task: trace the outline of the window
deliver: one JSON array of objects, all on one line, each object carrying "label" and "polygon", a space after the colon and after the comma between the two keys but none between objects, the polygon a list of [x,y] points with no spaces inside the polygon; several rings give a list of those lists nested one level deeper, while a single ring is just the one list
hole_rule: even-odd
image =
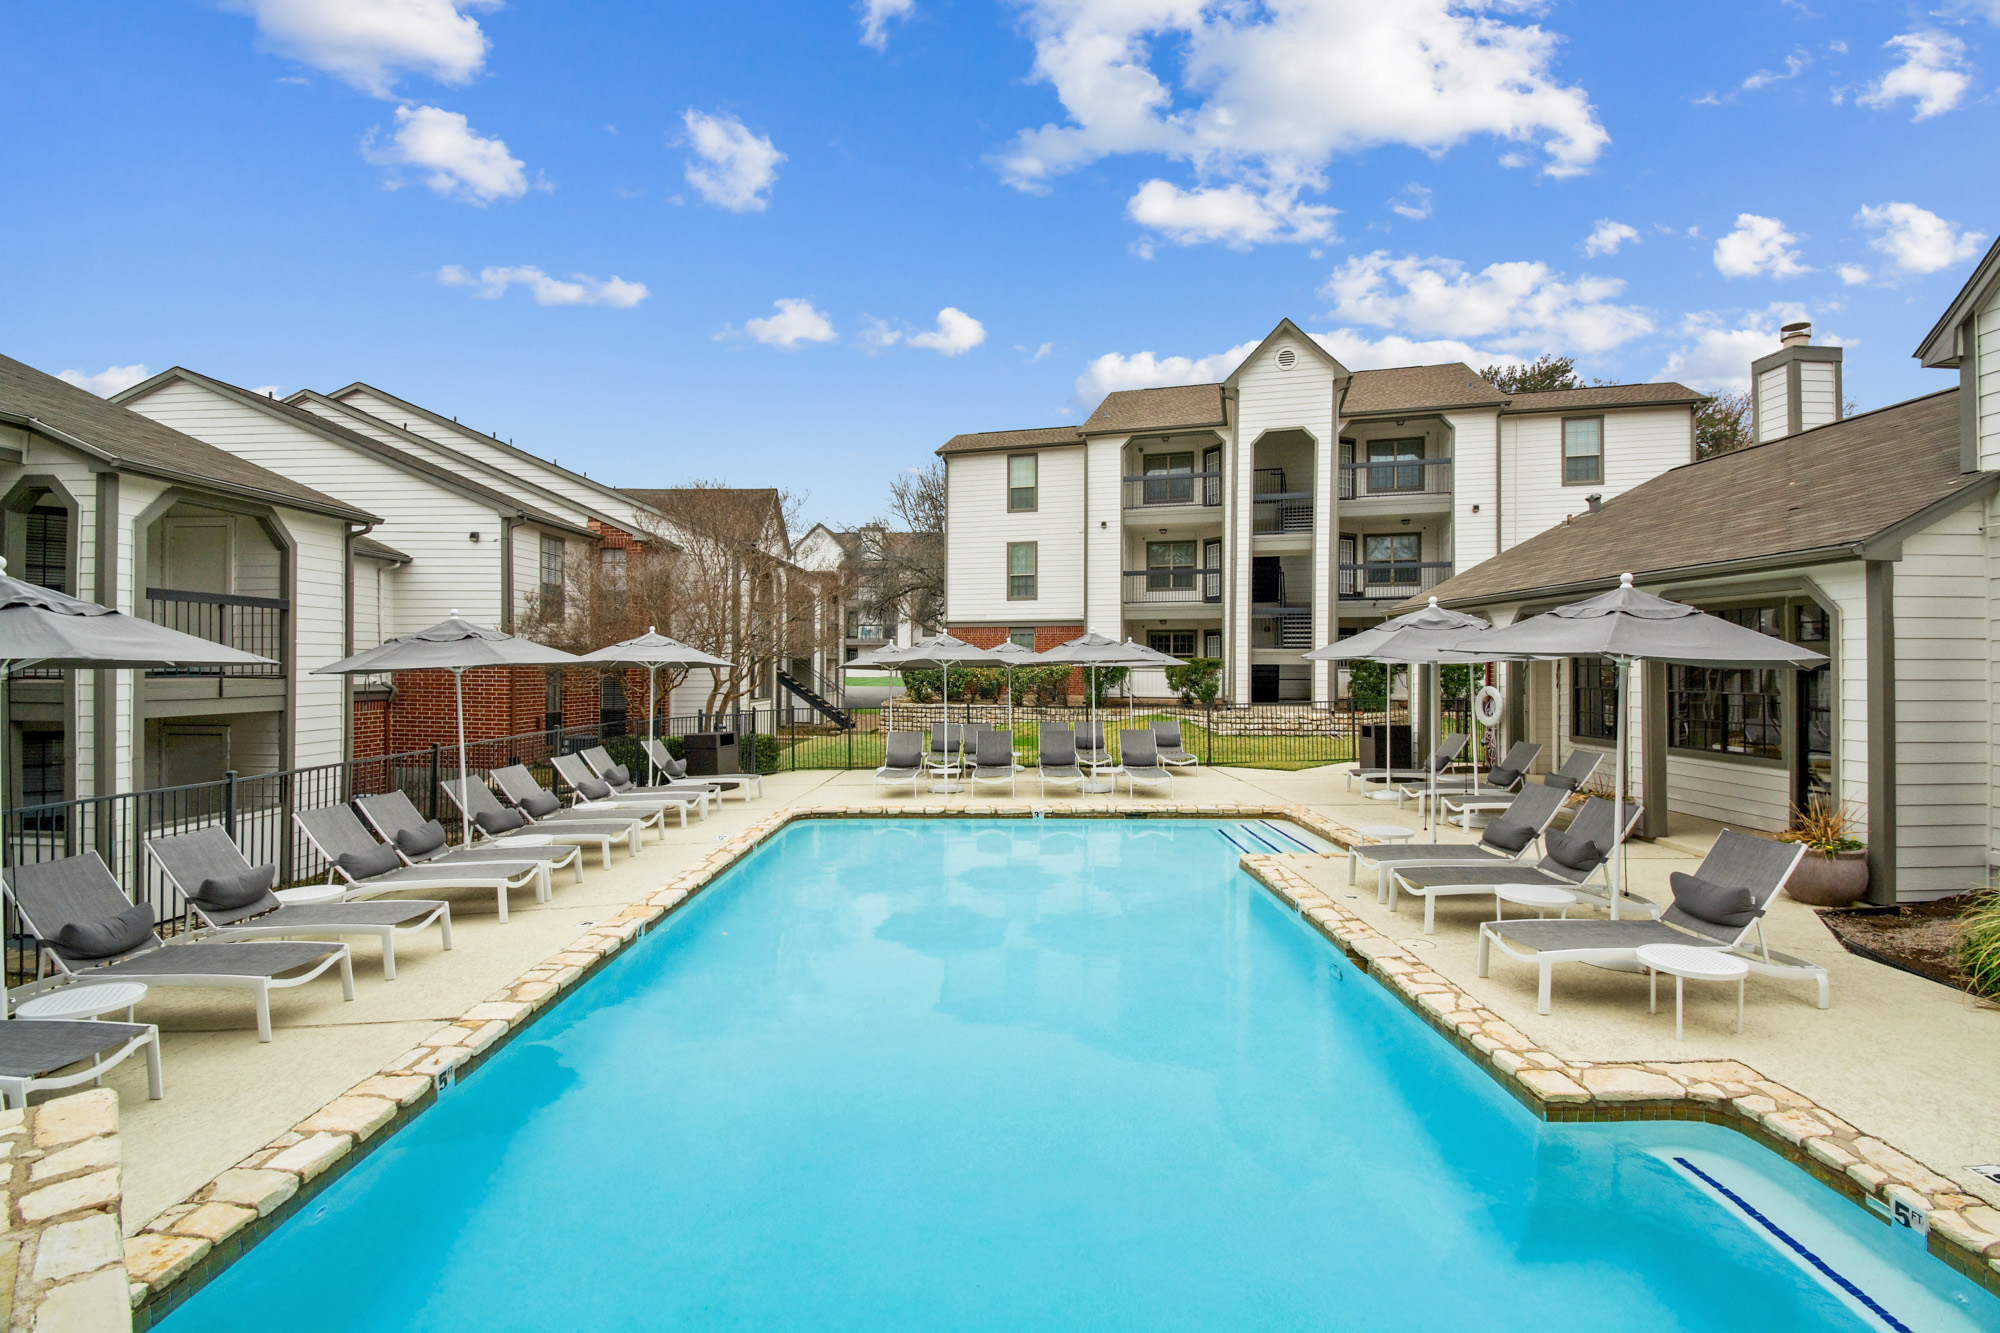
[{"label": "window", "polygon": [[1148,645],[1151,649],[1185,659],[1195,655],[1196,632],[1192,630],[1155,630],[1148,633]]},{"label": "window", "polygon": [[565,543],[562,538],[545,534],[540,539],[539,573],[541,610],[545,616],[560,617],[564,611],[564,581]]},{"label": "window", "polygon": [[1007,460],[1008,476],[1008,508],[1010,512],[1031,511],[1037,509],[1037,485],[1038,461],[1035,455],[1011,455]]},{"label": "window", "polygon": [[1037,569],[1038,563],[1037,542],[1007,543],[1007,562],[1008,576],[1007,595],[1009,600],[1034,600],[1037,596]]},{"label": "window", "polygon": [[1563,419],[1563,484],[1598,484],[1603,482],[1603,420],[1600,416]]},{"label": "window", "polygon": [[1618,674],[1614,664],[1598,658],[1587,659],[1573,658],[1570,662],[1572,689],[1571,733],[1574,738],[1615,742],[1617,737]]},{"label": "window", "polygon": [[[1773,669],[1668,667],[1668,699],[1670,747],[1678,749],[1770,759],[1783,758],[1783,673]],[[1775,637],[1785,638],[1786,619],[1784,603],[1718,609],[1712,613],[1720,618]],[[1824,612],[1813,606],[1811,616],[1819,622],[1809,626],[1806,614],[1799,617],[1800,629],[1812,628],[1824,637]]]},{"label": "window", "polygon": [[605,735],[624,735],[628,713],[624,679],[621,674],[602,676],[600,684],[600,726]]},{"label": "window", "polygon": [[601,569],[607,589],[615,593],[621,593],[625,591],[628,559],[627,548],[606,546],[602,549],[600,555]]},{"label": "window", "polygon": [[25,513],[25,581],[59,592],[68,593],[69,514],[62,508],[38,507]]},{"label": "window", "polygon": [[[1424,489],[1424,467],[1414,461],[1425,457],[1425,439],[1417,438],[1374,440],[1368,442],[1367,486],[1370,493],[1401,491],[1420,491]],[[1404,466],[1383,466],[1384,463],[1393,463],[1408,459]]]},{"label": "window", "polygon": [[1173,452],[1145,455],[1143,461],[1143,503],[1147,505],[1190,504],[1195,502],[1192,452]]},{"label": "window", "polygon": [[1222,635],[1220,631],[1203,631],[1203,656],[1213,659],[1219,659],[1223,656]]},{"label": "window", "polygon": [[[25,809],[64,802],[65,756],[65,734],[60,731],[31,730],[24,727],[19,734],[21,750],[20,806]],[[22,830],[33,832],[62,832],[64,811],[43,811],[22,816]]]},{"label": "window", "polygon": [[1147,591],[1193,590],[1195,586],[1195,560],[1196,542],[1190,541],[1155,541],[1146,543]]},{"label": "window", "polygon": [[545,730],[560,731],[563,724],[562,712],[563,708],[563,699],[562,676],[560,670],[550,670],[545,673]]},{"label": "window", "polygon": [[1363,536],[1363,548],[1366,582],[1370,584],[1417,584],[1421,576],[1421,535],[1416,533],[1398,533]]},{"label": "window", "polygon": [[1036,636],[1036,631],[1034,627],[1017,627],[1009,630],[1008,641],[1013,645],[1031,650],[1035,650]]}]

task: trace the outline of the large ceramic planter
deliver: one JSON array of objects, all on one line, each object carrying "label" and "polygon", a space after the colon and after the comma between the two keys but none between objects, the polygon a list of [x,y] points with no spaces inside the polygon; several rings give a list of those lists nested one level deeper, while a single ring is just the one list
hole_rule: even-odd
[{"label": "large ceramic planter", "polygon": [[1870,876],[1865,850],[1826,853],[1808,848],[1786,887],[1787,894],[1795,900],[1817,907],[1847,907],[1861,900],[1866,894]]}]

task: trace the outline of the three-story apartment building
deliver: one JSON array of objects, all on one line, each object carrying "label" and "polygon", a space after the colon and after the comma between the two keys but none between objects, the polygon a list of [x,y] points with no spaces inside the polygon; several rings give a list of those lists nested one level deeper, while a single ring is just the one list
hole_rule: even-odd
[{"label": "three-story apartment building", "polygon": [[[1286,319],[1221,382],[1110,393],[1082,425],[956,435],[937,451],[947,464],[947,615],[953,632],[983,643],[1010,637],[1044,648],[1087,630],[1136,639],[1176,655],[1220,658],[1226,696],[1239,702],[1328,701],[1339,691],[1337,668],[1301,661],[1302,652],[1380,621],[1390,606],[1694,457],[1697,392],[1675,383],[1639,384],[1505,395],[1462,363],[1352,371]],[[1163,681],[1140,680],[1140,693],[1163,691]]]}]

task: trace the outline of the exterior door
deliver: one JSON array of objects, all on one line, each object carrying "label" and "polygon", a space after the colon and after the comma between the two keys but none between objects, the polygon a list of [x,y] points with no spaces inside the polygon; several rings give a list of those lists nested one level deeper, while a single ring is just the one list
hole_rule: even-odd
[{"label": "exterior door", "polygon": [[1223,488],[1222,465],[1222,450],[1220,446],[1212,446],[1202,451],[1201,469],[1205,476],[1202,489],[1202,502],[1205,506],[1214,507],[1222,503]]},{"label": "exterior door", "polygon": [[1204,539],[1202,551],[1202,601],[1209,603],[1219,603],[1222,598],[1222,564],[1223,544],[1220,538]]}]

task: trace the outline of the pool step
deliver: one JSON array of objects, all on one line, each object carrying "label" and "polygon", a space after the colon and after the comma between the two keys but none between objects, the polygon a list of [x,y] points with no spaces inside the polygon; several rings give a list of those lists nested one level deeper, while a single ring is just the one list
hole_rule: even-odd
[{"label": "pool step", "polygon": [[1239,822],[1230,828],[1217,827],[1216,832],[1245,854],[1275,854],[1320,853],[1330,849],[1316,846],[1283,825],[1269,820]]}]

